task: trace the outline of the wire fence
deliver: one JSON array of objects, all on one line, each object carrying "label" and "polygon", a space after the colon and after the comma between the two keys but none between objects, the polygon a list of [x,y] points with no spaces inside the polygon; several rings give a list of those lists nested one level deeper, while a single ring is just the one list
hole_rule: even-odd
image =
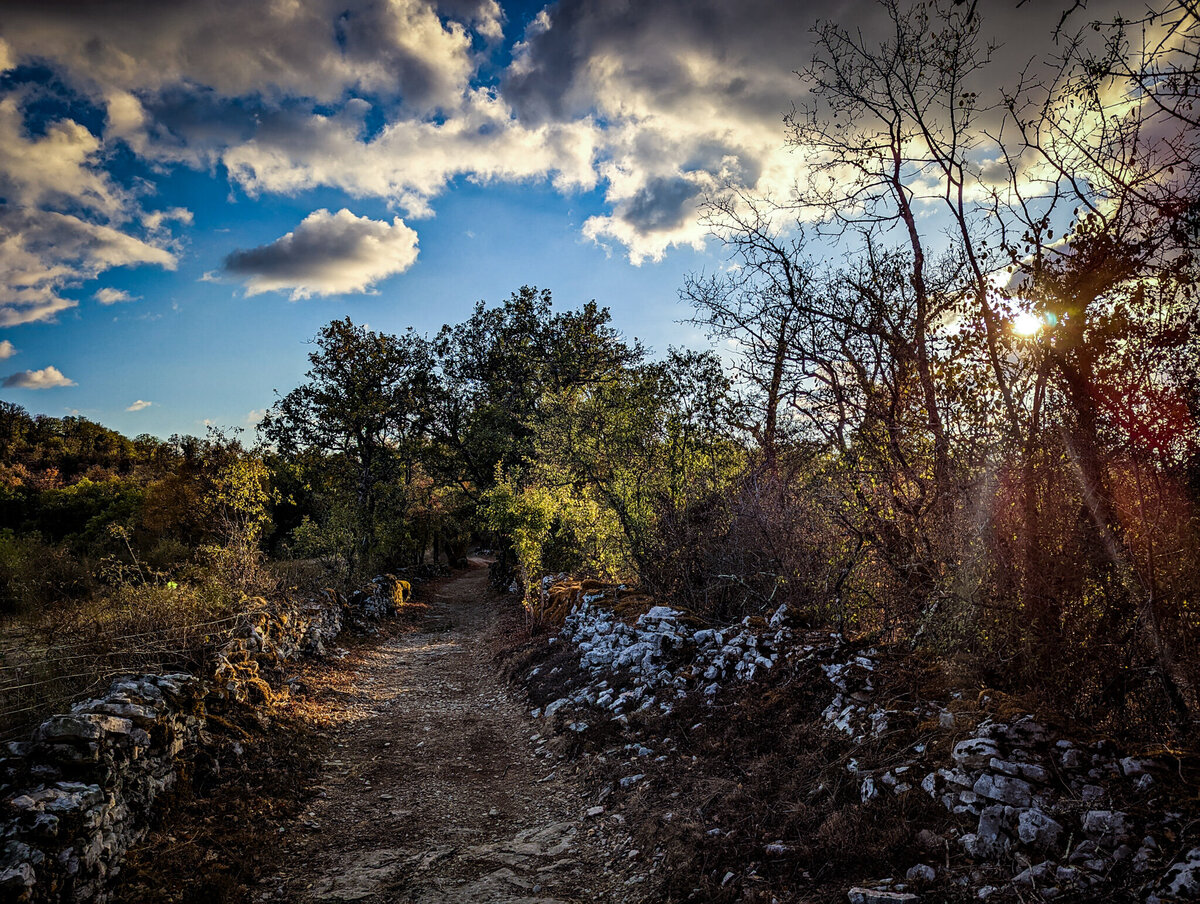
[{"label": "wire fence", "polygon": [[124,674],[172,669],[195,670],[202,667],[212,654],[247,617],[246,611],[222,612],[180,606],[170,609],[134,605],[114,610],[66,612],[0,626],[0,706],[0,742],[28,739],[33,729],[52,713],[66,711],[71,704],[103,691],[113,679]]}]

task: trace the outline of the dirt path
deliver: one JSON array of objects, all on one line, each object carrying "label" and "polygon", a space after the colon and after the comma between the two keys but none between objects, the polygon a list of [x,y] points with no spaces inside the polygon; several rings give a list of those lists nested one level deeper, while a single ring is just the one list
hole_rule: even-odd
[{"label": "dirt path", "polygon": [[589,804],[559,771],[562,761],[539,746],[536,727],[512,698],[494,663],[490,643],[499,619],[482,562],[472,561],[472,569],[427,592],[429,618],[421,631],[362,647],[344,662],[343,679],[320,691],[330,716],[329,748],[312,804],[295,824],[280,828],[285,874],[268,883],[259,900],[401,902],[416,904],[541,904],[625,900],[624,887],[605,862],[586,812]]}]

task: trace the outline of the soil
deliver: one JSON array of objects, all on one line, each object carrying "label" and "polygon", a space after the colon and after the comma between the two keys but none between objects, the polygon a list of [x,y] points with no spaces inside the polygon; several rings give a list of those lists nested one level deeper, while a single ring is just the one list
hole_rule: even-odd
[{"label": "soil", "polygon": [[517,627],[511,607],[488,588],[486,562],[472,559],[470,568],[421,591],[424,614],[407,633],[393,630],[357,643],[339,658],[308,666],[299,675],[298,691],[265,735],[277,749],[281,738],[291,737],[292,753],[271,749],[268,763],[255,763],[265,745],[248,739],[241,771],[266,785],[258,789],[225,779],[209,799],[199,794],[168,814],[150,841],[132,857],[120,898],[129,901],[191,900],[321,902],[403,902],[409,904],[567,904],[571,902],[637,902],[640,877],[627,874],[634,861],[609,862],[614,843],[603,820],[586,815],[594,805],[574,767],[545,742],[496,664],[496,652],[510,644]]}]

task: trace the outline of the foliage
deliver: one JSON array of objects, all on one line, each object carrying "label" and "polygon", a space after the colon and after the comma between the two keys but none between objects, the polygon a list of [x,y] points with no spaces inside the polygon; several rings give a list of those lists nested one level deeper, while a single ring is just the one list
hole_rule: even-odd
[{"label": "foliage", "polygon": [[620,527],[611,511],[604,508],[590,491],[565,485],[553,488],[543,484],[520,486],[513,480],[501,479],[488,491],[484,511],[487,527],[512,541],[527,605],[534,608],[541,597],[541,576],[564,571],[589,573],[608,579],[616,579],[630,573]]},{"label": "foliage", "polygon": [[379,505],[384,487],[416,460],[419,440],[425,430],[430,414],[427,402],[432,372],[431,353],[427,343],[410,330],[403,338],[380,333],[355,325],[348,318],[330,323],[317,334],[305,383],[283,396],[264,419],[259,429],[283,456],[305,459],[311,467],[327,474],[335,491],[354,495],[354,566],[361,567],[384,554],[377,546]]}]

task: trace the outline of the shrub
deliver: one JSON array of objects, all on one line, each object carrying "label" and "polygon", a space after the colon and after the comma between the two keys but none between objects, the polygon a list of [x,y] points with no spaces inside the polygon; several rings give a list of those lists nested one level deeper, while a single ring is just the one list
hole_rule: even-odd
[{"label": "shrub", "polygon": [[40,611],[63,600],[78,599],[90,593],[94,583],[85,564],[74,557],[61,547],[44,542],[38,534],[20,536],[9,530],[0,530],[0,615],[12,615]]}]

